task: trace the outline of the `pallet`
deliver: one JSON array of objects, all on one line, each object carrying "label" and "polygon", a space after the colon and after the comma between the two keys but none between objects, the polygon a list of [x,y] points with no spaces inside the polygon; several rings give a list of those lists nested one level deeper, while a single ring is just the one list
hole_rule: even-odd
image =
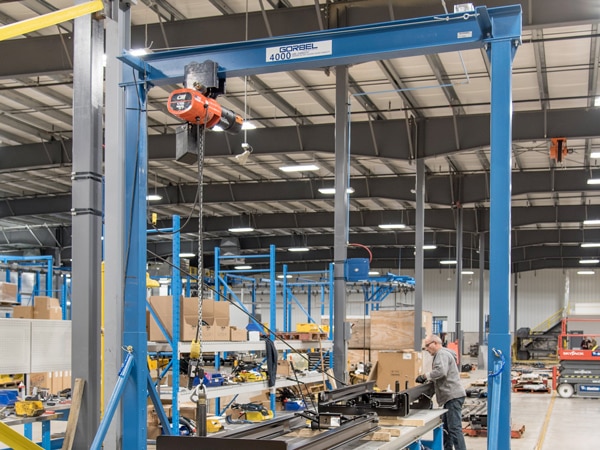
[{"label": "pallet", "polygon": [[[474,437],[487,437],[487,428],[477,429],[473,429],[468,425],[463,428],[463,434],[467,436]],[[525,425],[517,424],[519,425],[511,425],[511,439],[521,439],[525,431]]]},{"label": "pallet", "polygon": [[517,386],[513,387],[512,391],[516,393],[542,393],[546,394],[551,392],[551,389],[547,386],[544,385],[541,389],[523,386]]},{"label": "pallet", "polygon": [[276,335],[280,338],[286,340],[314,341],[327,340],[328,336],[327,333],[302,332],[301,332],[277,332]]}]

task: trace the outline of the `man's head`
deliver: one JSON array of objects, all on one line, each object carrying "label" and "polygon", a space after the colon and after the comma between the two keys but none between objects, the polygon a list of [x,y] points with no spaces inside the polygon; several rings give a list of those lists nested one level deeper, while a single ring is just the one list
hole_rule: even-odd
[{"label": "man's head", "polygon": [[442,341],[440,337],[436,335],[430,335],[425,339],[424,343],[424,347],[431,355],[435,355],[442,347]]}]

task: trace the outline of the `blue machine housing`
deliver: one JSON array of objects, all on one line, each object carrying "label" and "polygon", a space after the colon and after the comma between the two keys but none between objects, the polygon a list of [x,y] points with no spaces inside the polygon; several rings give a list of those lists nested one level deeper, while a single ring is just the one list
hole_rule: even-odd
[{"label": "blue machine housing", "polygon": [[369,276],[369,272],[370,266],[368,258],[350,258],[345,261],[345,268],[344,277],[346,281],[351,282],[363,281],[368,280]]}]

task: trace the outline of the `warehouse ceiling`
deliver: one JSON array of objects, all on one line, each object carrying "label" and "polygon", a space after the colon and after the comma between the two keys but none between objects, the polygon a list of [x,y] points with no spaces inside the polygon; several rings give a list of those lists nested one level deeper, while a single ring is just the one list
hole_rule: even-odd
[{"label": "warehouse ceiling", "polygon": [[[426,170],[425,241],[438,247],[425,252],[425,266],[440,269],[440,260],[454,257],[458,211],[463,212],[463,267],[478,267],[479,234],[489,232],[490,150],[489,146],[490,68],[485,50],[471,50],[358,64],[350,67],[351,149],[350,242],[369,247],[373,255],[372,268],[397,271],[414,266],[415,187],[416,157],[424,158]],[[600,242],[600,225],[583,225],[585,219],[600,219],[600,185],[587,185],[587,179],[600,174],[594,152],[600,152],[600,104],[598,88],[600,3],[584,0],[472,1],[490,7],[521,3],[523,10],[523,40],[513,64],[512,235],[513,271],[581,267],[579,260],[600,257],[599,248],[580,248],[580,243]],[[334,184],[335,68],[230,78],[219,102],[246,118],[257,128],[235,136],[214,132],[207,133],[204,179],[204,248],[210,255],[214,247],[238,242],[241,253],[254,254],[276,245],[278,262],[288,263],[290,270],[325,269],[333,259],[334,200],[318,190]],[[0,43],[0,252],[7,254],[54,254],[65,262],[70,258],[73,25],[67,22]],[[365,0],[351,1],[297,0],[139,0],[131,5],[132,48],[146,48],[152,51],[243,40],[441,14],[462,2],[433,0]],[[179,123],[166,109],[166,100],[174,86],[153,87],[149,95],[149,192],[163,197],[147,205],[160,219],[159,226],[168,225],[173,215],[180,215],[185,224],[182,247],[188,252],[197,249],[197,166],[176,162],[174,132]],[[9,24],[73,5],[73,0],[0,1],[0,23]],[[152,236],[148,249],[165,257],[171,251],[167,236]],[[560,161],[550,158],[551,138],[565,138],[568,152]],[[278,168],[293,164],[314,164],[320,168],[315,172],[285,173]],[[244,165],[235,156],[242,153],[242,143],[248,143],[253,151]],[[404,223],[404,230],[382,230],[379,224]],[[236,235],[227,229],[244,225],[255,231]],[[366,257],[364,249],[350,246],[349,257]],[[308,246],[308,253],[287,252],[288,247]]]}]

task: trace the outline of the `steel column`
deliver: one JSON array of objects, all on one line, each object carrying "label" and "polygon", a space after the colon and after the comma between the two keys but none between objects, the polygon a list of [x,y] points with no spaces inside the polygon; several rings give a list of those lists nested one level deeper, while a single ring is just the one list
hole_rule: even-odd
[{"label": "steel column", "polygon": [[461,205],[458,205],[456,212],[456,274],[455,321],[455,339],[457,343],[459,358],[462,352],[462,325],[461,323],[462,319],[461,315],[462,311],[462,280],[463,258],[463,210]]},{"label": "steel column", "polygon": [[[130,10],[121,10],[117,2],[111,2],[110,17],[105,20],[106,32],[106,52],[107,56],[106,71],[106,110],[111,112],[105,116],[105,206],[105,226],[104,230],[105,258],[105,279],[110,281],[104,284],[104,379],[103,388],[104,405],[107,405],[118,380],[118,374],[122,363],[123,305],[125,261],[125,209],[122,200],[126,196],[125,183],[125,113],[124,94],[120,84],[124,79],[124,67],[117,58],[123,50],[130,48]],[[104,440],[104,449],[109,450],[121,449],[121,431],[123,404],[114,413],[113,419]]]},{"label": "steel column", "polygon": [[334,372],[336,379],[346,381],[347,363],[347,341],[345,337],[346,297],[344,270],[347,257],[347,249],[349,230],[349,193],[347,192],[349,180],[350,148],[348,125],[349,104],[348,95],[348,68],[344,66],[337,66],[336,73],[335,156],[334,242],[334,320],[333,324],[334,334]]},{"label": "steel column", "polygon": [[[183,305],[181,301],[182,285],[181,281],[180,260],[180,216],[174,215],[172,219],[173,223],[172,242],[172,258],[173,265],[171,283],[172,305],[172,372],[172,390],[173,394],[172,405],[172,434],[179,435],[179,419],[178,396],[180,384],[179,383],[179,372],[180,366],[179,359],[178,346],[180,339],[180,330],[181,326],[180,321],[181,316],[180,309]],[[203,279],[203,274],[199,273],[199,290]]]},{"label": "steel column", "polygon": [[[502,352],[506,361],[501,383],[493,384],[490,378],[488,384],[491,389],[489,411],[490,415],[488,425],[492,427],[498,425],[497,442],[492,442],[489,437],[492,433],[488,433],[488,448],[507,450],[511,449],[510,434],[511,386],[510,374],[511,368],[511,337],[509,332],[510,310],[511,228],[511,153],[512,118],[511,68],[516,46],[511,39],[493,42],[490,49],[491,69],[491,102],[493,106],[491,112],[491,168],[490,191],[491,195],[490,216],[490,325],[488,363],[490,367],[494,367],[495,356],[494,350]],[[501,392],[495,395],[494,390],[499,388]]]},{"label": "steel column", "polygon": [[88,15],[75,19],[75,26],[73,82],[73,149],[72,202],[72,264],[73,268],[72,289],[72,344],[73,378],[83,378],[86,383],[81,406],[81,412],[74,440],[74,448],[90,448],[91,444],[100,421],[100,294],[102,207],[102,127],[103,105],[103,76],[102,57],[104,49],[103,24]]},{"label": "steel column", "polygon": [[422,315],[423,307],[424,264],[424,252],[423,248],[424,242],[424,219],[425,177],[425,162],[423,158],[417,158],[416,171],[416,202],[415,225],[415,281],[414,344],[413,349],[420,352],[423,339]]},{"label": "steel column", "polygon": [[478,337],[479,346],[483,345],[485,341],[485,328],[484,319],[485,293],[484,289],[485,273],[485,233],[480,232],[479,235],[479,303],[478,328],[479,332]]},{"label": "steel column", "polygon": [[146,310],[146,216],[147,170],[147,114],[146,110],[147,98],[147,87],[143,80],[132,79],[125,89],[126,120],[128,125],[125,130],[126,153],[125,158],[126,175],[125,182],[126,191],[125,200],[126,219],[125,224],[125,275],[124,322],[123,345],[132,347],[137,362],[126,384],[123,396],[123,405],[127,408],[123,412],[123,431],[122,447],[126,449],[135,449],[146,448],[146,423],[147,367],[145,363],[147,356],[147,339],[145,326]]}]

